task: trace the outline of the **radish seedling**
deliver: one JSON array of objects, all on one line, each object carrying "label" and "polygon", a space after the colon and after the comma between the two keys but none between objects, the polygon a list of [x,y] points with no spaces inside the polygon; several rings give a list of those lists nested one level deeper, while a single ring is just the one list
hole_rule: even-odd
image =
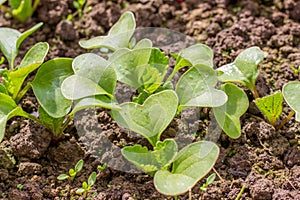
[{"label": "radish seedling", "polygon": [[69,180],[73,181],[79,171],[80,172],[82,170],[84,162],[81,158],[76,164],[74,168],[75,169],[71,168],[69,171],[69,175],[67,174],[60,174],[57,178],[58,180],[62,180],[71,179]]}]

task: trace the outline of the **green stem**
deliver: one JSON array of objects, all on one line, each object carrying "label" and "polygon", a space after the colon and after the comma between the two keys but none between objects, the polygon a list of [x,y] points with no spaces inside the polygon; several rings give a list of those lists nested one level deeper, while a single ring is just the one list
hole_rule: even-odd
[{"label": "green stem", "polygon": [[44,123],[39,119],[32,115],[31,115],[28,113],[24,111],[23,110],[22,116],[32,120],[33,121],[43,126],[44,126]]},{"label": "green stem", "polygon": [[32,12],[34,12],[36,9],[40,1],[41,0],[35,0],[35,1],[32,8]]},{"label": "green stem", "polygon": [[295,112],[293,109],[286,118],[284,118],[276,128],[276,130],[278,130],[282,128],[285,124],[285,123],[291,119],[295,113]]},{"label": "green stem", "polygon": [[27,92],[30,88],[31,86],[31,85],[29,81],[24,88],[19,92],[15,98],[14,98],[16,103],[18,103]]},{"label": "green stem", "polygon": [[259,95],[257,90],[255,86],[253,87],[252,87],[251,91],[253,95],[253,96],[255,99],[259,98]]},{"label": "green stem", "polygon": [[72,120],[73,119],[73,115],[69,115],[65,122],[63,124],[60,130],[62,132],[67,128],[69,124]]},{"label": "green stem", "polygon": [[174,77],[177,72],[178,71],[174,69],[170,75],[169,76],[167,80],[165,81],[167,82],[171,81],[173,77]]},{"label": "green stem", "polygon": [[247,186],[243,185],[239,193],[235,199],[235,200],[239,200],[241,197],[243,193],[246,188],[246,187]]}]

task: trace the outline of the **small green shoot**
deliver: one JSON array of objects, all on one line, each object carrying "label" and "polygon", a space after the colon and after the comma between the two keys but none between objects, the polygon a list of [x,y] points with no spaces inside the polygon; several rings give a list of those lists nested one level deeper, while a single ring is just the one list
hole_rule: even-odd
[{"label": "small green shoot", "polygon": [[297,68],[292,65],[288,66],[293,70],[294,75],[295,75],[299,74],[300,66],[300,64]]},{"label": "small green shoot", "polygon": [[16,186],[18,190],[22,191],[24,189],[24,185],[23,184],[19,184]]},{"label": "small green shoot", "polygon": [[201,191],[206,192],[208,186],[212,184],[216,177],[216,175],[217,174],[213,173],[206,179],[206,181],[200,188]]},{"label": "small green shoot", "polygon": [[103,163],[105,164],[99,165],[97,166],[97,170],[101,172],[105,170],[107,167],[107,163]]},{"label": "small green shoot", "polygon": [[86,2],[86,0],[75,0],[73,1],[73,5],[77,10],[77,12],[80,19],[83,15],[83,12],[84,6]]},{"label": "small green shoot", "polygon": [[81,195],[84,197],[82,198],[86,198],[89,191],[94,184],[95,184],[96,180],[97,173],[96,172],[92,172],[89,177],[88,180],[88,182],[84,182],[82,183],[82,187],[76,190],[76,194]]},{"label": "small green shoot", "polygon": [[68,179],[72,181],[73,181],[77,174],[77,173],[81,171],[83,167],[84,162],[82,159],[78,161],[74,168],[73,170],[73,168],[69,169],[69,175],[67,174],[61,174],[56,178],[59,180],[64,180]]},{"label": "small green shoot", "polygon": [[32,3],[32,0],[8,0],[10,8],[3,5],[7,0],[1,0],[0,3],[0,9],[11,14],[12,16],[22,22],[24,22],[29,18],[30,18],[36,9],[40,1],[41,0],[34,0],[34,3]]},{"label": "small green shoot", "polygon": [[255,103],[260,110],[271,124],[272,125],[275,127],[277,124],[280,116],[282,112],[282,110],[283,96],[281,92],[276,92],[276,93],[260,98],[256,99],[255,102]]}]

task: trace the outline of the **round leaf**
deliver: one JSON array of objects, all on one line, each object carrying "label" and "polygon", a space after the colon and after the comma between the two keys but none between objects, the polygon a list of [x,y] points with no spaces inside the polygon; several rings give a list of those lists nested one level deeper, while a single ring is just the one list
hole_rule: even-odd
[{"label": "round leaf", "polygon": [[300,82],[290,82],[284,85],[282,90],[283,96],[288,105],[296,112],[296,120],[299,121],[300,121],[300,102],[299,104],[300,95],[299,90],[300,92]]}]

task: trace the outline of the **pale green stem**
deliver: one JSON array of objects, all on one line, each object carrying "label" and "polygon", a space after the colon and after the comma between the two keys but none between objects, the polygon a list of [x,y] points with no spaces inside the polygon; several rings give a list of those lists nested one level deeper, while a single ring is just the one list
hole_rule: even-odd
[{"label": "pale green stem", "polygon": [[235,200],[239,200],[241,197],[243,193],[246,188],[246,187],[247,186],[243,185],[239,193],[235,199]]},{"label": "pale green stem", "polygon": [[28,82],[26,86],[19,92],[15,98],[15,102],[18,103],[27,92],[30,88],[31,86],[32,85]]},{"label": "pale green stem", "polygon": [[295,113],[295,112],[293,109],[286,118],[284,118],[276,128],[278,130],[282,128],[285,124],[285,123],[291,119]]}]

